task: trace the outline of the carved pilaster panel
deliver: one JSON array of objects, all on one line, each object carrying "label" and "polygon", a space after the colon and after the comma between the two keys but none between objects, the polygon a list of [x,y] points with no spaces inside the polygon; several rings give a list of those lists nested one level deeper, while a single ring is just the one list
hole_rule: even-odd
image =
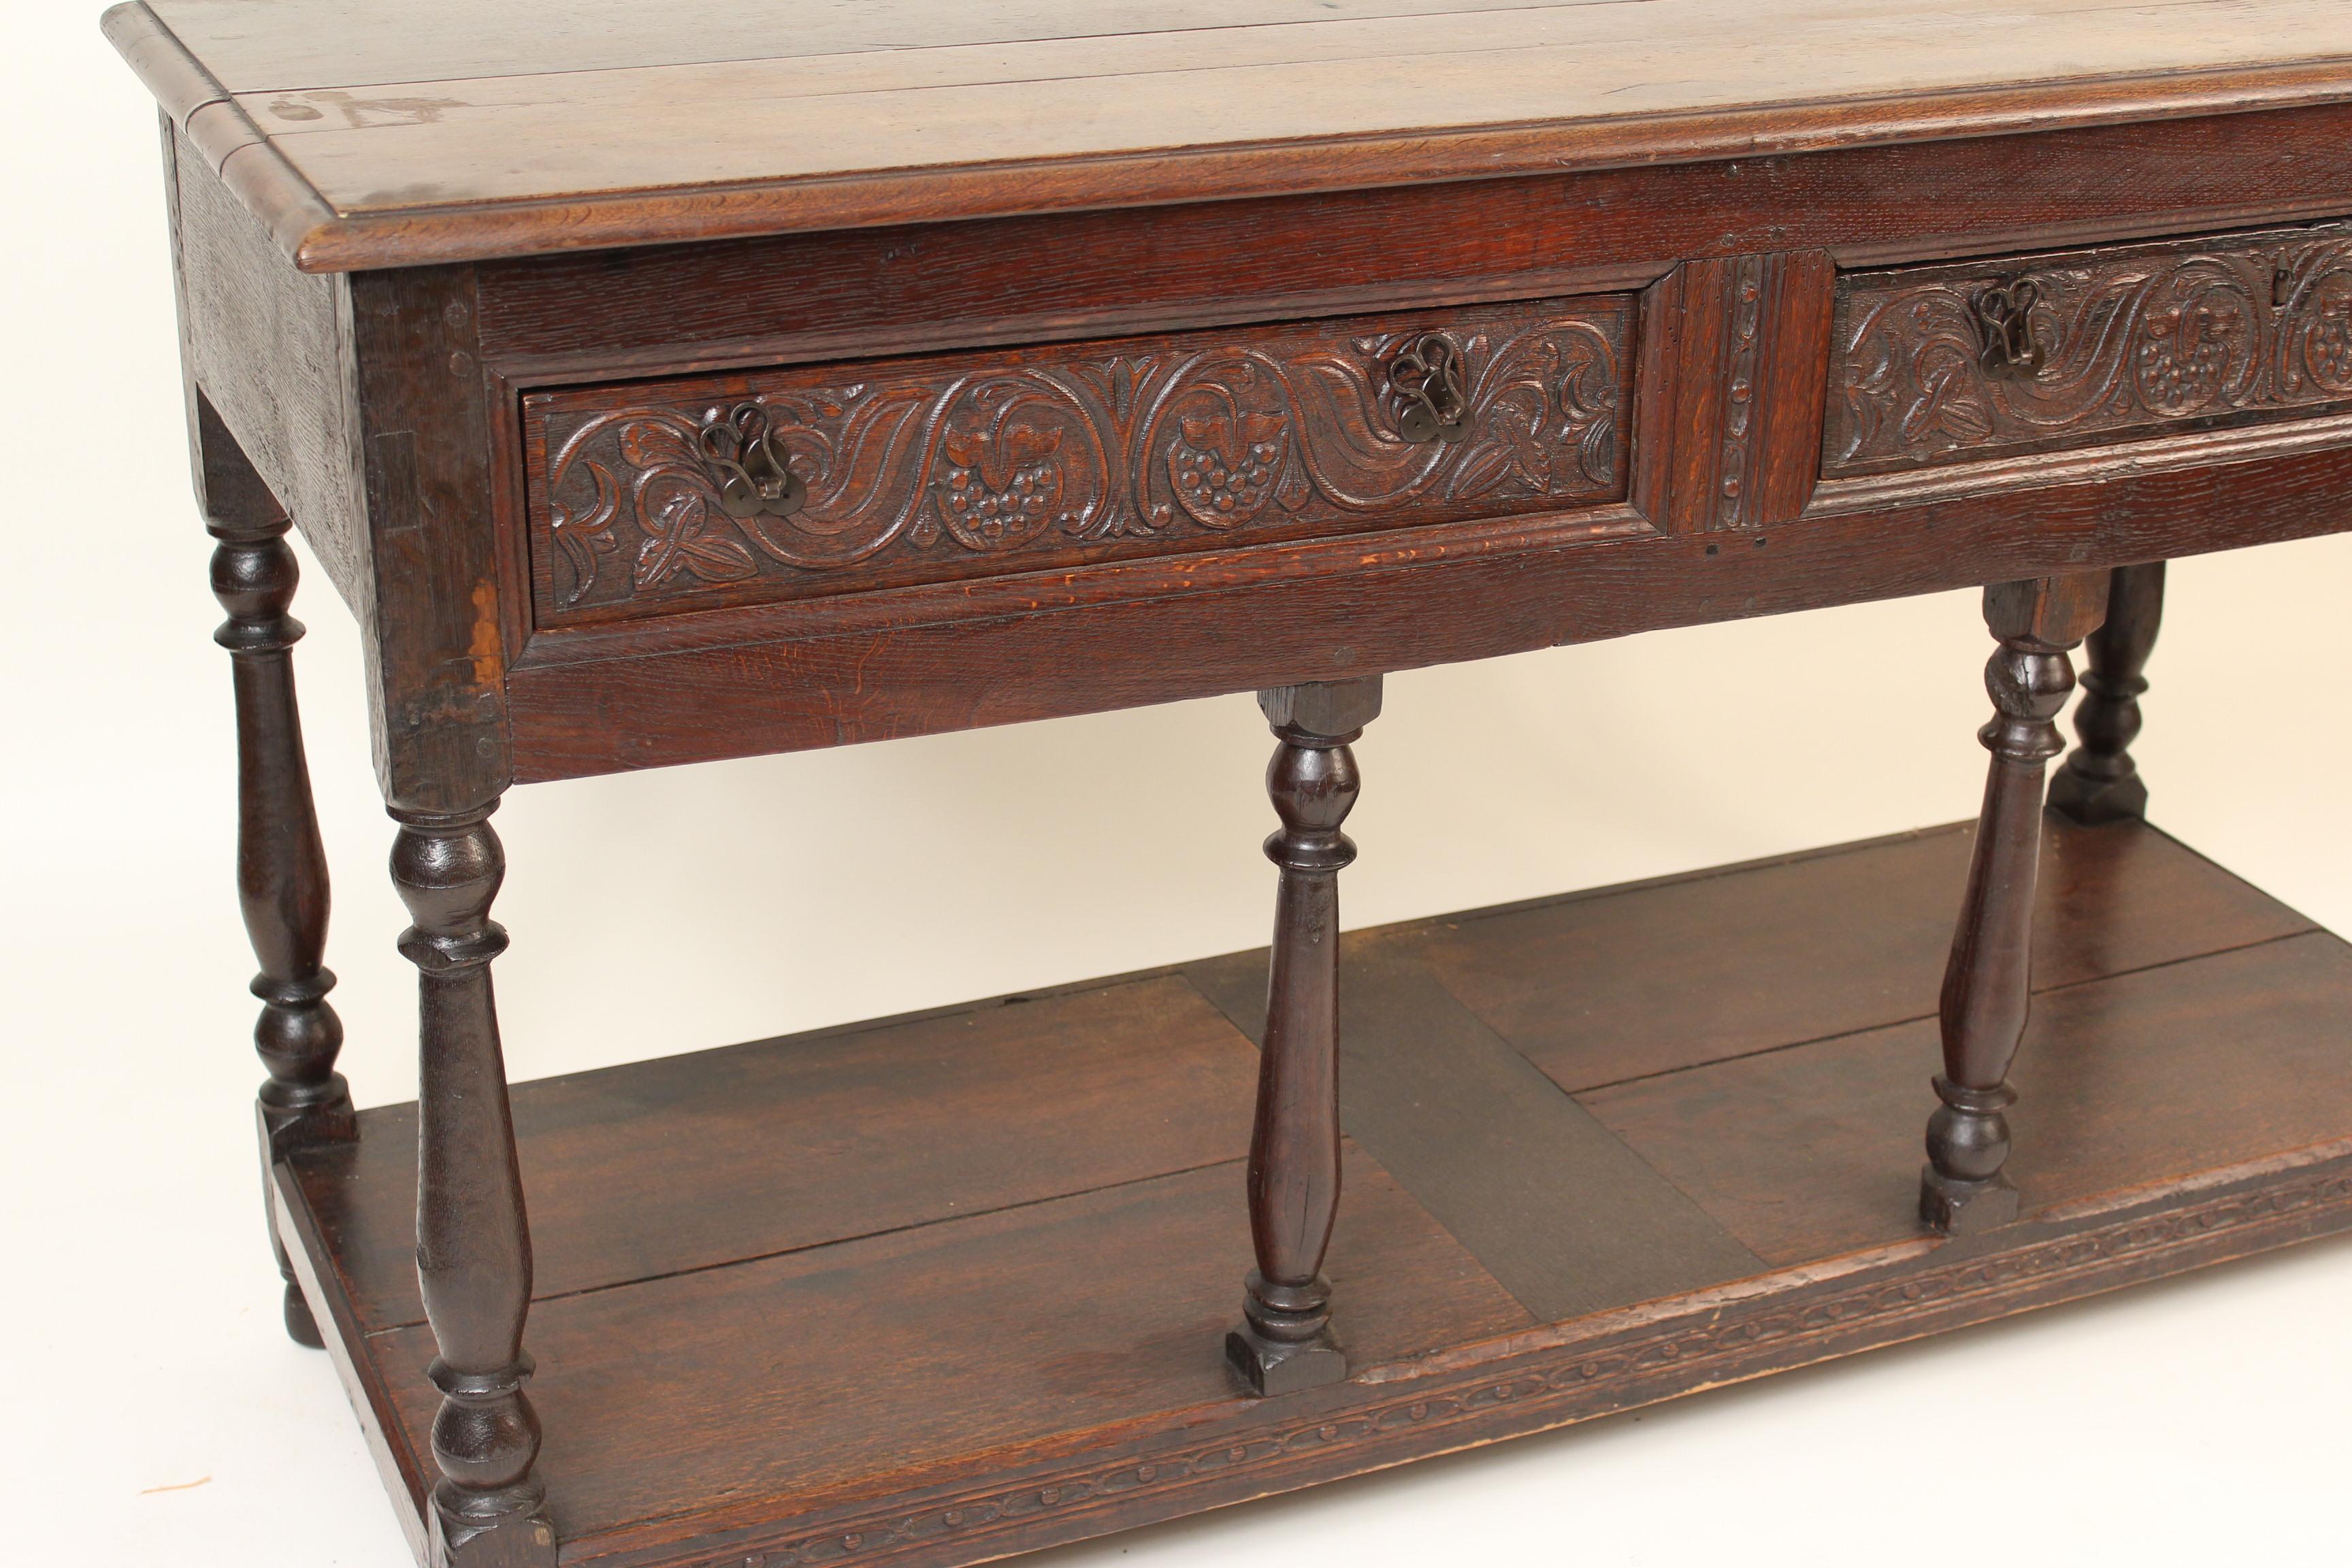
[{"label": "carved pilaster panel", "polygon": [[1869,475],[2352,409],[2352,225],[2338,225],[1851,275],[1840,281],[1824,471],[1831,477]]},{"label": "carved pilaster panel", "polygon": [[1653,522],[1671,532],[1751,530],[1795,518],[1809,501],[1816,477],[1834,271],[1825,252],[1793,252],[1705,259],[1685,264],[1643,297],[1634,502]]},{"label": "carved pilaster panel", "polygon": [[[524,408],[537,625],[563,626],[1366,530],[1560,510],[1623,497],[1626,436],[1619,405],[1633,327],[1633,300],[1609,296],[805,367],[531,394]],[[1461,396],[1457,418],[1412,421],[1433,353]],[[738,458],[751,451],[778,466],[772,498],[744,489]]]}]

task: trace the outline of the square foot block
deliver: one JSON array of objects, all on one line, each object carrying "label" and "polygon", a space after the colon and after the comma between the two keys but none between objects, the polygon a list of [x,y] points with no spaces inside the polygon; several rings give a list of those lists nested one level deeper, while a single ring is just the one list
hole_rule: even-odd
[{"label": "square foot block", "polygon": [[494,1523],[472,1517],[448,1507],[437,1488],[428,1510],[431,1536],[428,1562],[435,1568],[556,1568],[557,1545],[554,1529],[543,1511],[520,1512],[499,1517]]},{"label": "square foot block", "polygon": [[2004,1174],[1978,1183],[1948,1179],[1930,1165],[1923,1168],[1919,1211],[1922,1222],[1937,1232],[1956,1236],[1976,1235],[2010,1224],[2019,1216],[2019,1194]]},{"label": "square foot block", "polygon": [[2075,772],[2071,766],[2062,766],[2053,774],[2048,792],[2048,806],[2076,822],[2092,826],[2126,819],[2146,819],[2148,795],[2146,784],[2136,770],[2118,778],[2103,780]]},{"label": "square foot block", "polygon": [[1255,1394],[1271,1397],[1345,1382],[1349,1373],[1347,1359],[1327,1329],[1314,1340],[1295,1343],[1267,1341],[1244,1328],[1229,1331],[1225,1342],[1227,1362],[1242,1383]]}]

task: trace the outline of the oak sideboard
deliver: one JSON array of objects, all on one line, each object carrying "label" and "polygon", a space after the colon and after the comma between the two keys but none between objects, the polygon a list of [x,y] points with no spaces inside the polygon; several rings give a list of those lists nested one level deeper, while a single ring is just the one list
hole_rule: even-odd
[{"label": "oak sideboard", "polygon": [[[1389,1466],[2059,1301],[2352,1227],[2352,950],[2152,826],[2133,755],[2169,558],[2352,529],[2352,7],[2335,0],[836,0],[732,8],[624,0],[131,0],[104,25],[161,105],[194,471],[236,689],[240,899],[259,963],[260,1129],[288,1331],[331,1355],[426,1568],[727,1568],[975,1563]],[[492,991],[500,797],[514,785],[1253,691],[1271,729],[1271,947],[856,1026],[509,1087]],[[1987,790],[1979,820],[1698,875],[1341,934],[1338,891],[1385,673],[1681,626],[1979,586],[1990,640]],[[362,629],[375,752],[419,990],[419,1100],[358,1112],[338,1072],[325,869],[295,700],[295,529]],[[1542,812],[1526,779],[1465,758],[1465,810]]]}]

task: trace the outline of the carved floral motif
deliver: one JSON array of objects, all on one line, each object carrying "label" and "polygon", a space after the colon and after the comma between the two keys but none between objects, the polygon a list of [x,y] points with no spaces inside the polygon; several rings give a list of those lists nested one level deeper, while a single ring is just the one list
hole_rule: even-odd
[{"label": "carved floral motif", "polygon": [[1828,474],[1863,474],[2203,426],[2305,415],[2352,400],[2352,228],[2336,226],[2193,244],[2174,243],[2048,258],[2029,264],[1859,275],[1842,285],[1836,336],[1838,359],[1825,452]]},{"label": "carved floral motif", "polygon": [[[526,401],[542,623],[751,602],[1192,549],[1223,539],[1273,538],[1545,510],[1622,496],[1624,435],[1618,406],[1631,316],[1622,300],[1458,311],[1442,321],[1371,320],[1073,347],[915,359],[677,383],[533,395]],[[1401,346],[1439,331],[1457,354],[1466,403],[1463,439],[1415,444],[1397,429],[1386,369]],[[704,431],[750,408],[764,422],[764,438],[806,496],[789,514],[726,506]]]}]

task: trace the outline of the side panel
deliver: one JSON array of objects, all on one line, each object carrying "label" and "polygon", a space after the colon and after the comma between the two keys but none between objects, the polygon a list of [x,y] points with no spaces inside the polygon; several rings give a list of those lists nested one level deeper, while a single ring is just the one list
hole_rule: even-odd
[{"label": "side panel", "polygon": [[[184,137],[171,134],[167,153],[185,372],[310,545],[340,594],[364,623],[369,619],[373,582],[350,458],[354,412],[345,373],[350,330],[350,279],[299,273]],[[196,447],[202,485],[204,440],[192,405],[191,437]]]}]

